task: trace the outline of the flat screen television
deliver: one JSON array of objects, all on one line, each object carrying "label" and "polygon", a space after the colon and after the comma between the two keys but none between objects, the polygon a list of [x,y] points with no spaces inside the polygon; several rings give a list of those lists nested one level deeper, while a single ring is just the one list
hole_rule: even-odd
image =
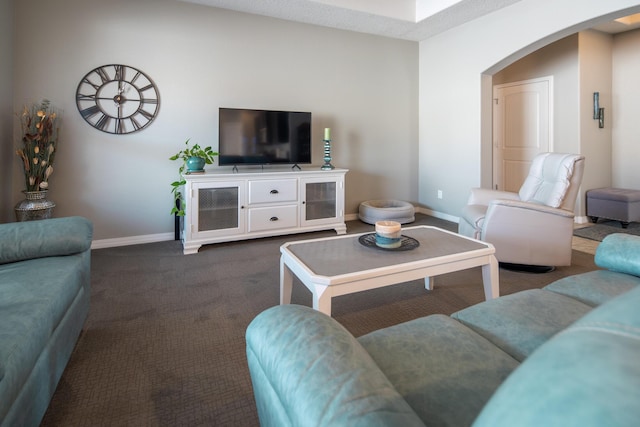
[{"label": "flat screen television", "polygon": [[278,111],[226,108],[219,108],[219,165],[226,165],[305,164],[311,163],[311,112]]}]

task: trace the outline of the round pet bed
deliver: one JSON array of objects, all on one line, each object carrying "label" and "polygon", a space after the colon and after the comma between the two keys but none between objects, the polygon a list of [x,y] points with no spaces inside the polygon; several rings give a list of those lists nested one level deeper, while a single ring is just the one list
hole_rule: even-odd
[{"label": "round pet bed", "polygon": [[359,207],[359,219],[364,222],[370,224],[375,224],[375,222],[383,220],[395,221],[403,224],[412,222],[415,220],[414,211],[414,206],[407,202],[395,200],[373,200],[362,202]]}]

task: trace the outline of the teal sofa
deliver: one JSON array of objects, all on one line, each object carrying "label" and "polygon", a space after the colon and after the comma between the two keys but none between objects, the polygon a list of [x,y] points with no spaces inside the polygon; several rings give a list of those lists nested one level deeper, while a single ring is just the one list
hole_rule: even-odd
[{"label": "teal sofa", "polygon": [[594,262],[602,269],[561,279],[541,289],[527,290],[481,303],[448,316],[432,315],[390,327],[356,338],[332,318],[306,307],[292,305],[276,306],[262,312],[251,322],[246,332],[248,362],[261,426],[431,426],[522,427],[559,426],[601,427],[640,426],[640,237],[616,234],[606,238],[598,247]]},{"label": "teal sofa", "polygon": [[90,296],[90,250],[93,228],[87,219],[79,217],[68,217],[27,222],[0,224],[0,427],[35,426],[40,424],[81,331],[88,313]]}]

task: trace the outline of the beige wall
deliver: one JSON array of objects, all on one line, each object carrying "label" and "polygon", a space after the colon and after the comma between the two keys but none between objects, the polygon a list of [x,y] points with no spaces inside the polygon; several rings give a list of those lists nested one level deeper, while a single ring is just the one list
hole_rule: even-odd
[{"label": "beige wall", "polygon": [[578,73],[579,68],[578,53],[578,35],[574,34],[544,47],[517,61],[493,75],[493,84],[496,85],[549,76],[553,76],[553,98],[555,103],[553,107],[554,116],[553,120],[554,126],[553,131],[554,151],[563,152],[579,152],[579,134],[577,130],[579,125],[578,104],[578,88],[579,84]]},{"label": "beige wall", "polygon": [[610,111],[606,120],[611,127],[613,135],[612,163],[612,184],[617,187],[640,189],[640,169],[637,164],[640,157],[640,86],[639,82],[640,70],[640,30],[620,34],[614,37],[612,90],[613,94]]},{"label": "beige wall", "polygon": [[[419,75],[420,90],[419,103],[420,203],[426,207],[457,217],[467,200],[470,187],[491,186],[491,112],[492,74],[544,46],[601,22],[640,11],[640,4],[633,0],[613,0],[605,2],[578,2],[567,0],[522,0],[510,6],[420,42]],[[443,190],[444,199],[437,199],[437,189]],[[575,136],[567,138],[575,141]]]},{"label": "beige wall", "polygon": [[[586,203],[585,192],[590,189],[611,186],[612,156],[612,110],[611,106],[612,92],[612,59],[613,39],[611,35],[593,31],[587,31],[579,33],[579,76],[580,86],[579,90],[580,98],[579,102],[580,126],[580,152],[586,157],[584,177],[578,198],[577,211],[581,216],[586,216]],[[593,92],[599,92],[599,106],[605,108],[605,128],[599,128],[598,121],[593,119]]]},{"label": "beige wall", "polygon": [[[349,169],[346,187],[346,214],[356,213],[360,201],[376,198],[395,198],[417,202],[417,73],[418,43],[325,28],[168,0],[57,0],[53,2],[22,0],[16,2],[15,109],[23,102],[48,97],[64,110],[62,139],[51,184],[50,197],[57,203],[56,216],[83,215],[94,221],[96,239],[112,239],[142,236],[160,240],[173,237],[172,198],[169,184],[176,179],[178,164],[167,159],[181,147],[186,139],[217,148],[218,107],[256,108],[312,111],[314,168],[321,166],[323,127],[332,127],[334,165]],[[139,133],[115,136],[92,129],[79,115],[74,98],[79,80],[98,65],[122,63],[145,71],[157,84],[162,102],[157,120]],[[13,205],[21,198],[21,172],[18,161],[14,161]]]},{"label": "beige wall", "polygon": [[15,220],[11,203],[13,199],[12,195],[11,174],[14,154],[12,137],[13,113],[12,69],[13,65],[13,0],[0,0],[0,223],[7,222]]},{"label": "beige wall", "polygon": [[494,85],[546,76],[554,76],[554,151],[578,153],[585,155],[586,161],[582,187],[576,203],[576,210],[582,222],[586,220],[584,192],[589,189],[611,185],[611,150],[612,146],[611,137],[612,122],[607,117],[604,129],[598,128],[598,121],[593,119],[593,92],[599,91],[601,106],[604,106],[606,115],[611,114],[611,79],[613,39],[611,35],[591,30],[587,30],[564,38],[540,49],[506,67],[493,76]]},{"label": "beige wall", "polygon": [[[321,128],[333,127],[335,165],[351,169],[347,177],[347,213],[354,214],[360,201],[375,198],[397,198],[411,201],[455,220],[472,186],[491,185],[491,75],[542,47],[612,18],[640,11],[636,0],[581,3],[578,9],[573,0],[525,0],[418,43],[408,42],[248,15],[169,0],[59,0],[55,2],[0,0],[0,11],[16,8],[15,33],[10,44],[1,44],[0,91],[14,93],[12,106],[1,100],[0,138],[8,108],[15,112],[23,102],[48,97],[64,108],[64,137],[51,184],[58,215],[85,215],[95,222],[97,239],[137,238],[163,239],[172,236],[171,197],[168,184],[175,178],[177,165],[166,160],[187,138],[217,147],[217,110],[218,106],[307,110],[314,113],[314,163],[321,164]],[[73,99],[79,79],[92,68],[109,63],[122,63],[146,70],[159,86],[162,102],[159,118],[146,130],[132,135],[112,136],[92,129],[80,118]],[[613,96],[607,118],[613,137],[614,185],[637,186],[637,173],[631,164],[638,153],[635,127],[618,128],[618,123],[637,124],[638,106]],[[13,216],[12,207],[21,197],[22,175],[11,146],[10,159],[6,159],[7,141],[4,137],[0,166],[13,166],[12,183],[2,183],[0,221]],[[622,87],[628,92],[632,76],[614,65],[612,94]],[[555,140],[575,143],[577,134],[557,121]],[[637,73],[637,59],[613,52],[613,63],[626,62]],[[632,50],[636,40],[620,37],[620,49]],[[31,29],[48,27],[45,48],[40,33]],[[10,40],[13,34],[4,25],[0,31]],[[443,190],[443,199],[437,199],[437,190]]]}]

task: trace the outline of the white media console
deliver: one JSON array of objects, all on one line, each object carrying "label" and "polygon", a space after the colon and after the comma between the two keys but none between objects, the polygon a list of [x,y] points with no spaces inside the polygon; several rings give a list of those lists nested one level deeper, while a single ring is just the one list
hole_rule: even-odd
[{"label": "white media console", "polygon": [[184,254],[196,254],[202,245],[229,241],[330,229],[334,229],[339,234],[346,234],[346,226],[344,218],[345,181],[346,169],[323,170],[315,169],[261,169],[253,171],[235,173],[227,172],[209,172],[202,174],[185,175],[186,184],[183,189],[185,209],[181,233]]}]

